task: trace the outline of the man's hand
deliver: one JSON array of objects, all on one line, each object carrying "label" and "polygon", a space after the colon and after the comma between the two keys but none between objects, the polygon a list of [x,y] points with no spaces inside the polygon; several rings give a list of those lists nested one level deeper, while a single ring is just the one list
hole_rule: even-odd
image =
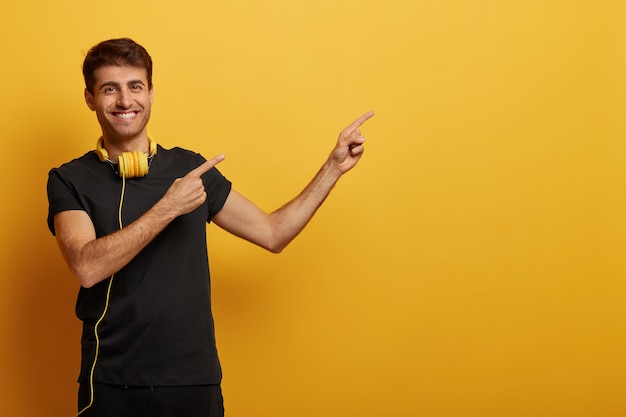
[{"label": "man's hand", "polygon": [[170,187],[161,201],[170,214],[175,217],[189,213],[205,202],[207,196],[204,187],[201,176],[212,168],[217,164],[225,159],[224,155],[218,155],[192,170],[183,177],[176,179]]},{"label": "man's hand", "polygon": [[344,174],[355,166],[358,162],[363,154],[364,150],[363,144],[365,140],[361,135],[359,128],[363,123],[375,114],[370,111],[361,116],[340,133],[339,138],[335,147],[331,153],[330,158],[331,165],[338,170],[340,174]]}]

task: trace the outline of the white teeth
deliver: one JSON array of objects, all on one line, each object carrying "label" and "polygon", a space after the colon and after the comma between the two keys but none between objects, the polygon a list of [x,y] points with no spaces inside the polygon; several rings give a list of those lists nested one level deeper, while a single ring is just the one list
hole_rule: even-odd
[{"label": "white teeth", "polygon": [[114,115],[118,118],[127,119],[133,118],[136,114],[135,112],[132,112],[128,113],[117,113]]}]

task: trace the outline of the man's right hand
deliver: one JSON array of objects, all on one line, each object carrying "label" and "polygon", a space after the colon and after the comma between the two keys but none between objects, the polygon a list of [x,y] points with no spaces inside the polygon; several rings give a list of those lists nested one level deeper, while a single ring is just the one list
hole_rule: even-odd
[{"label": "man's right hand", "polygon": [[224,155],[218,155],[202,164],[189,172],[183,178],[177,178],[172,184],[160,202],[163,206],[174,218],[191,212],[205,202],[206,198],[206,194],[201,176],[226,158]]}]

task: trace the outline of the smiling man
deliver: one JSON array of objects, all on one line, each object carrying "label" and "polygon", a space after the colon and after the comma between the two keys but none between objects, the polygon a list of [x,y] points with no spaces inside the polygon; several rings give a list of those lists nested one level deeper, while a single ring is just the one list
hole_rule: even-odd
[{"label": "smiling man", "polygon": [[211,312],[210,279],[206,241],[206,222],[213,222],[225,230],[275,253],[281,252],[306,225],[342,175],[354,167],[362,156],[364,140],[358,127],[374,114],[367,112],[342,131],[335,146],[317,174],[298,196],[274,212],[267,214],[232,188],[230,182],[214,167],[225,158],[221,155],[207,160],[197,153],[179,148],[163,149],[147,131],[153,97],[151,58],[145,49],[130,39],[112,39],[94,46],[84,59],[85,99],[88,107],[95,112],[102,131],[95,150],[50,171],[48,182],[49,213],[48,224],[71,271],[81,284],[76,305],[77,316],[83,323],[81,368],[79,378],[78,414],[85,416],[215,417],[224,415],[221,387],[221,369],[217,353]]},{"label": "smiling man", "polygon": [[[141,134],[145,129],[150,117],[150,111],[153,98],[153,88],[146,84],[146,70],[139,67],[118,66],[109,65],[97,68],[93,74],[95,83],[92,87],[85,90],[85,99],[90,109],[95,111],[103,132],[107,145],[112,146],[126,138],[135,138],[144,142],[146,138],[141,138]],[[131,144],[123,148],[133,148]]]}]

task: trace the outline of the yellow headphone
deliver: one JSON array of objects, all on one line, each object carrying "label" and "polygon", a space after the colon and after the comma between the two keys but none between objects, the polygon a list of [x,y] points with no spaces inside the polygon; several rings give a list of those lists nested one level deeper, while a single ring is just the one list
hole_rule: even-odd
[{"label": "yellow headphone", "polygon": [[[118,172],[120,177],[125,178],[142,177],[148,174],[149,166],[149,160],[157,153],[157,143],[150,134],[148,134],[149,144],[149,155],[142,151],[124,152],[118,156]],[[100,137],[97,142],[95,151],[101,161],[103,162],[116,163],[109,159],[108,153],[104,147],[104,141],[103,137]]]},{"label": "yellow headphone", "polygon": [[[126,181],[127,178],[142,177],[148,174],[150,162],[157,152],[157,144],[150,134],[148,134],[149,144],[149,155],[142,151],[125,152],[118,156],[118,172],[122,179],[122,187],[118,214],[119,228],[123,229],[122,216],[122,205],[124,200]],[[93,378],[96,365],[99,357],[100,339],[98,330],[99,326],[107,314],[112,286],[115,275],[114,273],[110,278],[107,290],[104,309],[101,316],[97,321],[94,327],[94,333],[96,342],[94,358],[89,375],[90,402],[81,410],[76,414],[79,416],[93,405],[94,401],[94,383]],[[101,162],[107,162],[113,166],[116,163],[109,159],[108,153],[104,148],[104,142],[103,137],[100,137],[97,142],[95,151]]]}]

